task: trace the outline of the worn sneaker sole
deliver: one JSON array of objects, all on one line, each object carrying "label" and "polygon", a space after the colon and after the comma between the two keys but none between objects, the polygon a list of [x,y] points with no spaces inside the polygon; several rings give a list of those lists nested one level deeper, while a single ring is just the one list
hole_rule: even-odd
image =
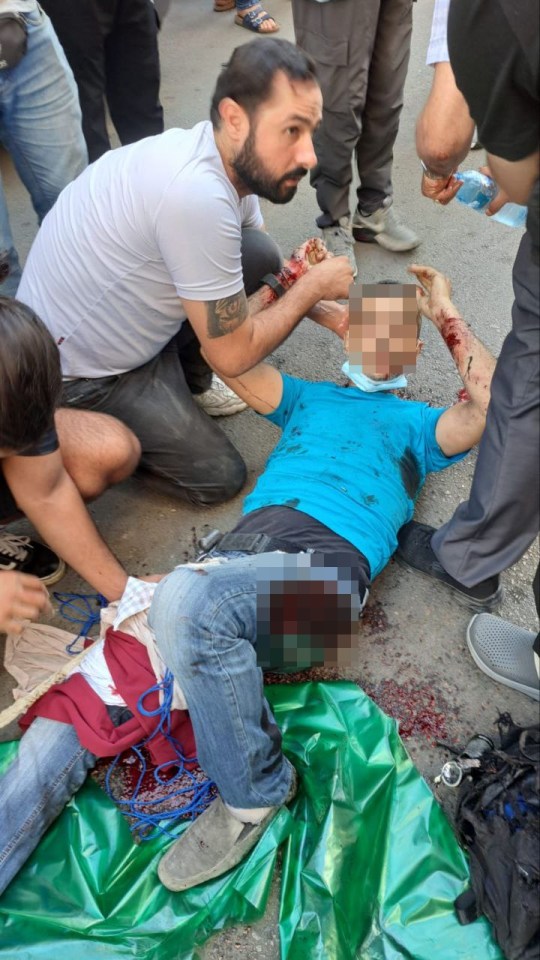
[{"label": "worn sneaker sole", "polygon": [[248,408],[248,404],[239,399],[237,404],[232,402],[232,401],[225,406],[206,406],[204,402],[201,402],[197,397],[201,395],[194,395],[193,399],[197,404],[201,410],[211,417],[221,417],[234,415],[243,411]]},{"label": "worn sneaker sole", "polygon": [[397,552],[394,556],[397,563],[404,568],[432,583],[436,583],[452,592],[460,605],[477,612],[490,612],[499,608],[503,598],[504,594],[502,585],[499,586],[496,592],[484,600],[479,600],[463,593],[459,588],[454,586],[446,581],[423,571],[408,563]]},{"label": "worn sneaker sole", "polygon": [[[540,686],[532,687],[504,675],[488,665],[478,652],[476,648],[474,635],[477,625],[477,615],[472,618],[467,627],[466,637],[467,643],[471,656],[479,669],[495,681],[518,691],[536,701],[540,701]],[[531,648],[535,635],[531,632]],[[533,659],[533,670],[534,668],[534,657]],[[500,625],[504,628],[505,624]]]},{"label": "worn sneaker sole", "polygon": [[419,246],[421,242],[420,238],[413,241],[397,241],[393,240],[383,233],[377,233],[368,229],[353,226],[352,233],[356,242],[377,243],[382,247],[392,252],[404,252],[412,250]]},{"label": "worn sneaker sole", "polygon": [[59,564],[57,568],[48,575],[44,577],[40,577],[40,582],[47,586],[53,585],[63,578],[66,572],[66,565],[63,560],[59,560]]}]

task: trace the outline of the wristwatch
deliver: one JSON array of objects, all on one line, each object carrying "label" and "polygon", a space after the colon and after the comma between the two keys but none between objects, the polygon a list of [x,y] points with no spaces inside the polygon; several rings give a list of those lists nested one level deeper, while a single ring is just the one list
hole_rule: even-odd
[{"label": "wristwatch", "polygon": [[449,173],[445,175],[438,174],[430,170],[422,160],[420,161],[424,175],[429,179],[435,181],[446,181],[452,176],[453,170]]}]

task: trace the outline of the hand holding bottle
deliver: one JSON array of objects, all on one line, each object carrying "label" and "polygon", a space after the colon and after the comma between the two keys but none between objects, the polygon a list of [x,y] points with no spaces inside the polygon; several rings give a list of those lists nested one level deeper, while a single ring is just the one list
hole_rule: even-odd
[{"label": "hand holding bottle", "polygon": [[518,204],[506,202],[506,196],[502,194],[494,180],[483,172],[475,170],[467,170],[462,172],[459,171],[453,176],[463,184],[456,195],[459,202],[477,211],[483,210],[493,219],[506,225],[516,227],[524,227],[527,219],[527,208]]}]

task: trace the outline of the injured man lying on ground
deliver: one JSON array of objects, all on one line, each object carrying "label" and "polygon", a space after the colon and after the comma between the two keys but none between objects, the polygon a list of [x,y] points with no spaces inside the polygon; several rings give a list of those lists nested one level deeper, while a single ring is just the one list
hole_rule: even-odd
[{"label": "injured man lying on ground", "polygon": [[[185,890],[226,872],[247,854],[280,808],[295,795],[297,774],[281,748],[281,737],[263,692],[263,670],[348,665],[369,585],[396,550],[398,531],[413,515],[415,501],[428,473],[439,471],[461,459],[483,434],[494,360],[453,306],[449,280],[430,267],[412,267],[419,284],[351,287],[346,385],[308,382],[284,375],[265,363],[228,383],[255,409],[283,432],[253,492],[245,500],[242,519],[195,563],[182,564],[156,585],[130,579],[122,600],[107,611],[111,627],[67,680],[49,690],[26,714],[20,751],[0,780],[0,891],[5,889],[71,796],[78,790],[98,756],[114,756],[146,737],[155,763],[170,762],[171,739],[180,744],[184,758],[196,754],[201,767],[216,785],[219,794],[167,849],[157,872],[169,890]],[[464,386],[465,399],[445,409],[401,398],[394,392],[405,385],[422,345],[418,335],[422,313],[443,336]]]}]

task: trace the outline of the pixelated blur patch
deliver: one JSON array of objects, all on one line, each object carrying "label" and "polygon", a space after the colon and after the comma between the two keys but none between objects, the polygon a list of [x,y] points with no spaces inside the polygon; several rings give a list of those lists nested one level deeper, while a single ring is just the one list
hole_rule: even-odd
[{"label": "pixelated blur patch", "polygon": [[257,661],[262,670],[283,671],[295,671],[322,666],[348,666],[351,662],[351,652],[356,641],[361,604],[358,592],[358,573],[352,569],[349,558],[335,554],[306,553],[269,555],[266,563],[257,568]]}]

